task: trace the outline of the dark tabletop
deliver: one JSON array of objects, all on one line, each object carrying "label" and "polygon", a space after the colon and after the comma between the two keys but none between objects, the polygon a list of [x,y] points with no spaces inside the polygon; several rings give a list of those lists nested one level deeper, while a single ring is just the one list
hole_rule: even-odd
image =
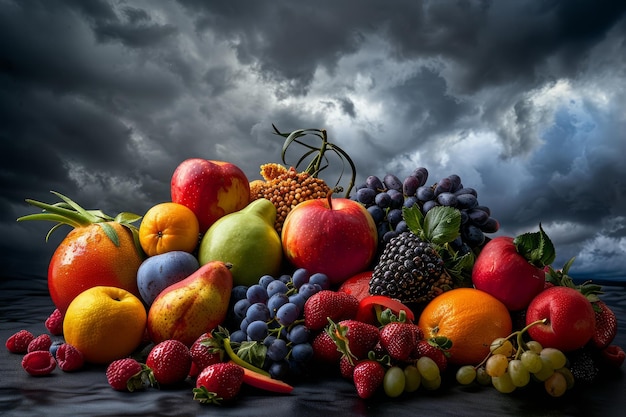
[{"label": "dark tabletop", "polygon": [[[11,353],[3,347],[0,354],[0,416],[190,416],[274,416],[305,417],[343,414],[353,416],[384,415],[394,417],[409,416],[623,416],[626,412],[626,379],[624,365],[617,372],[605,374],[594,384],[578,384],[561,398],[550,398],[537,382],[510,394],[501,394],[491,387],[460,387],[454,380],[454,375],[444,374],[444,383],[440,389],[430,392],[421,389],[416,393],[393,399],[380,395],[368,400],[359,399],[352,384],[340,378],[333,371],[327,374],[319,373],[304,380],[293,382],[295,388],[290,395],[277,395],[245,387],[235,402],[225,406],[202,405],[193,400],[190,383],[175,388],[159,390],[152,388],[132,393],[117,392],[110,388],[106,380],[104,367],[91,366],[74,373],[65,373],[57,368],[51,375],[43,377],[29,376],[21,367],[21,355]],[[12,334],[21,329],[27,329],[36,335],[47,332],[43,322],[54,308],[43,281],[21,285],[15,281],[3,280],[0,284],[0,339],[4,342]],[[626,348],[626,288],[622,286],[607,286],[603,298],[619,317],[619,331],[615,343]]]}]

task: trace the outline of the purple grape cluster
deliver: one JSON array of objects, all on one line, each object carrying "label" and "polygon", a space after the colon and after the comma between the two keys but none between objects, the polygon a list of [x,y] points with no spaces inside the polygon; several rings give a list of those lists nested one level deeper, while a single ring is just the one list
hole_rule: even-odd
[{"label": "purple grape cluster", "polygon": [[461,215],[461,224],[458,238],[452,243],[456,250],[471,250],[480,246],[485,242],[486,234],[496,232],[499,228],[499,222],[491,216],[490,208],[479,204],[477,191],[473,188],[463,186],[460,176],[454,174],[443,178],[431,185],[427,185],[429,173],[425,167],[418,167],[402,181],[396,175],[386,174],[382,180],[377,176],[371,174],[362,185],[356,187],[356,193],[351,197],[365,206],[377,225],[379,241],[382,248],[394,237],[408,229],[402,213],[403,207],[411,207],[417,204],[424,216],[432,208],[436,206],[446,206],[457,208]]},{"label": "purple grape cluster", "polygon": [[231,296],[231,307],[229,317],[229,325],[233,330],[230,335],[230,340],[237,349],[254,349],[264,353],[260,366],[269,372],[272,377],[281,379],[290,373],[296,373],[313,357],[313,349],[310,343],[310,331],[304,324],[304,305],[309,297],[322,290],[330,288],[330,281],[324,273],[311,273],[303,268],[299,268],[290,275],[285,274],[277,278],[267,275],[262,276],[256,285],[234,287]]}]

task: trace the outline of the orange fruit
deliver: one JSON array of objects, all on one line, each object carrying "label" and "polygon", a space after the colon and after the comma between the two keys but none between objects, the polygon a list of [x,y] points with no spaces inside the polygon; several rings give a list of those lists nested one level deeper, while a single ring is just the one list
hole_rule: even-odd
[{"label": "orange fruit", "polygon": [[197,218],[193,211],[184,205],[172,202],[164,202],[151,207],[145,214],[139,228],[139,240],[142,248],[148,256],[152,256],[172,251],[178,251],[193,252],[198,244],[199,240],[199,223]]},{"label": "orange fruit", "polygon": [[97,286],[86,290],[77,296],[70,304],[66,312],[63,324],[63,332],[66,342],[77,348],[83,355],[86,361],[96,364],[106,364],[129,355],[140,345],[146,328],[147,318],[147,312],[140,299],[128,291],[116,287],[104,286]]},{"label": "orange fruit", "polygon": [[418,324],[424,332],[425,338],[444,336],[451,340],[452,346],[449,351],[450,355],[448,359],[450,363],[458,365],[476,365],[489,353],[491,342],[498,337],[507,337],[512,331],[512,322],[510,314],[505,305],[493,296],[483,291],[472,288],[457,288],[443,293],[437,296],[426,305],[421,313]]},{"label": "orange fruit", "polygon": [[[139,267],[143,260],[143,256],[136,246],[131,231],[126,227],[116,222],[96,223],[74,228],[57,247],[50,261],[48,271],[48,286],[50,295],[56,307],[64,314],[72,300],[83,291],[94,286],[112,286],[122,288],[139,297],[136,276]],[[117,246],[107,235],[103,227],[109,226],[116,232],[118,241]]]}]

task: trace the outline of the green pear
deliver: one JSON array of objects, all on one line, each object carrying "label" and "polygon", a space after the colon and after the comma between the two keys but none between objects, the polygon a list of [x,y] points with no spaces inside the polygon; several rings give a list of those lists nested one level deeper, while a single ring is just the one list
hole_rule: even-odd
[{"label": "green pear", "polygon": [[283,254],[280,237],[274,227],[276,216],[276,208],[268,199],[257,199],[252,202],[242,209],[224,216],[211,225],[203,237],[199,247],[198,258],[201,265],[214,261],[220,261],[232,264],[233,285],[244,285],[248,286],[258,283],[259,278],[264,275],[276,276],[280,270]]}]

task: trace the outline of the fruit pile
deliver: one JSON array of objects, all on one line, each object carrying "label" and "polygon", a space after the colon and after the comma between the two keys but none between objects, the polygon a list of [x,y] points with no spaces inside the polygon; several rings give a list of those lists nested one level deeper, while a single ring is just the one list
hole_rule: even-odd
[{"label": "fruit pile", "polygon": [[[263,179],[250,181],[240,168],[230,163],[196,158],[183,161],[171,176],[171,201],[156,204],[142,216],[124,212],[112,217],[98,210],[87,210],[61,193],[53,193],[62,201],[52,204],[26,200],[43,211],[17,219],[55,221],[51,233],[64,223],[73,227],[52,256],[48,272],[49,291],[56,308],[44,323],[49,333],[36,336],[24,329],[7,338],[6,349],[22,356],[22,367],[31,375],[79,371],[86,362],[102,366],[112,389],[134,392],[151,387],[190,386],[190,397],[202,403],[222,403],[236,398],[243,384],[280,394],[290,393],[298,381],[324,368],[352,382],[359,398],[408,396],[417,391],[439,389],[446,377],[463,384],[491,385],[504,394],[539,381],[550,396],[560,397],[579,383],[591,383],[606,369],[620,369],[626,356],[613,342],[618,329],[615,315],[601,299],[601,288],[591,283],[576,285],[568,274],[573,260],[558,271],[551,267],[556,252],[544,229],[515,236],[485,237],[500,227],[488,208],[478,203],[476,190],[462,184],[459,175],[450,175],[429,186],[427,169],[420,167],[402,181],[395,175],[371,176],[353,191],[355,166],[343,150],[328,141],[325,130],[300,130],[287,134],[275,131],[284,138],[282,164],[270,163],[260,166]],[[337,155],[352,167],[352,180],[343,198],[334,195],[341,187],[327,185],[318,175],[327,165],[326,150]],[[308,149],[295,166],[286,167],[286,150],[295,143]],[[323,141],[318,148],[304,141],[308,133]],[[308,157],[313,157],[305,170],[298,167]]]}]

